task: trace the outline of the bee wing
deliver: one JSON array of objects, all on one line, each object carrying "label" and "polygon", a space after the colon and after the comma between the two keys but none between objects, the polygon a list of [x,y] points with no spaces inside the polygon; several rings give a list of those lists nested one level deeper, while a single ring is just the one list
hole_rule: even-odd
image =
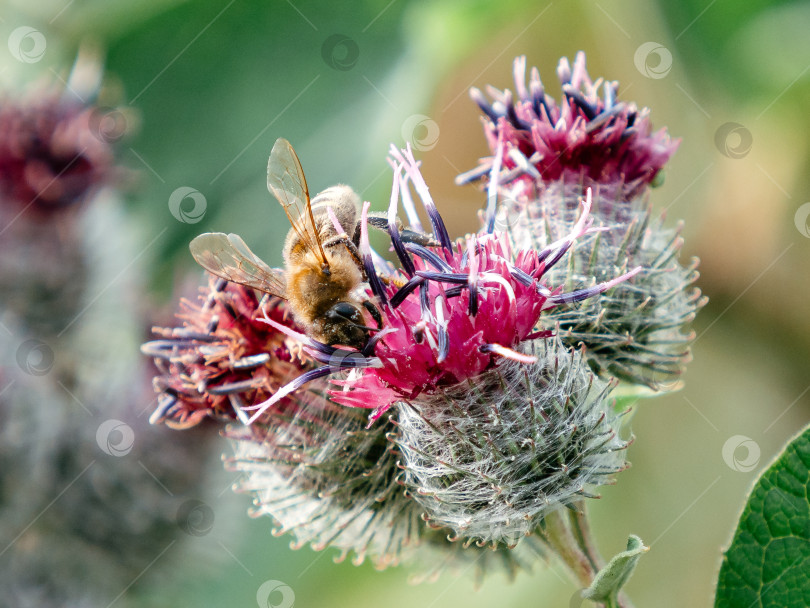
[{"label": "bee wing", "polygon": [[274,144],[268,162],[267,181],[268,189],[277,199],[284,209],[292,226],[301,242],[306,249],[316,254],[323,265],[327,265],[327,261],[323,249],[318,231],[315,225],[307,183],[299,160],[291,144],[286,139],[280,138]]},{"label": "bee wing", "polygon": [[270,267],[251,251],[239,235],[219,233],[203,233],[190,242],[190,250],[195,260],[204,268],[217,276],[282,298],[286,297],[286,281],[283,271]]}]

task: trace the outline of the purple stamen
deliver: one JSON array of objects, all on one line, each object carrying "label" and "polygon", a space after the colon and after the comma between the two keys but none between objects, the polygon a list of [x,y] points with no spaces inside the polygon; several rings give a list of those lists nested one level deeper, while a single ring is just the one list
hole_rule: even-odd
[{"label": "purple stamen", "polygon": [[400,189],[400,193],[402,200],[403,207],[406,213],[410,227],[416,231],[424,233],[425,232],[423,228],[409,189],[408,184],[410,178],[406,175],[401,177]]},{"label": "purple stamen", "polygon": [[360,250],[369,285],[373,293],[385,307],[389,305],[384,286],[375,269],[372,259],[370,246],[368,236],[367,217],[370,204],[367,200],[363,206],[361,218],[361,227]]},{"label": "purple stamen", "polygon": [[448,273],[419,270],[415,272],[417,276],[427,279],[442,282],[460,284],[468,284],[469,280],[469,275],[462,273]]},{"label": "purple stamen", "polygon": [[[374,356],[375,347],[377,343],[384,336],[397,331],[396,329],[388,327],[380,331],[369,340],[361,352],[365,356],[370,358]],[[374,363],[376,366],[379,360],[374,357]]]},{"label": "purple stamen", "polygon": [[581,92],[574,89],[571,85],[563,86],[563,93],[582,110],[589,122],[597,116],[597,109],[590,103],[586,99]]},{"label": "purple stamen", "polygon": [[489,174],[493,165],[489,162],[485,162],[473,169],[458,175],[455,179],[455,185],[462,185],[480,180],[483,176]]},{"label": "purple stamen", "polygon": [[402,264],[404,270],[409,276],[413,276],[415,271],[415,267],[412,260],[405,249],[396,222],[396,218],[397,206],[399,197],[400,183],[402,176],[402,165],[400,164],[395,169],[392,192],[388,210],[388,230],[394,250]]},{"label": "purple stamen", "polygon": [[438,352],[437,363],[443,363],[449,353],[449,337],[444,308],[444,298],[441,296],[437,296],[435,301],[436,315],[436,322],[438,330]]},{"label": "purple stamen", "polygon": [[[591,287],[581,289],[566,293],[550,296],[548,299],[552,306],[564,303],[570,303],[580,301],[594,296],[604,292],[622,282],[636,275],[643,269],[640,265],[632,270],[618,277]],[[544,306],[545,309],[550,306]]]},{"label": "purple stamen", "polygon": [[468,306],[468,311],[469,315],[474,317],[478,311],[478,282],[479,260],[476,254],[476,250],[478,246],[477,239],[473,238],[468,241],[467,248],[465,254],[469,260],[469,275],[468,284],[470,291]]},{"label": "purple stamen", "polygon": [[420,198],[432,224],[434,235],[447,252],[452,252],[452,245],[447,230],[439,213],[429,193],[429,190],[419,170],[419,164],[415,159],[409,143],[405,150],[397,150],[392,144],[391,149],[391,156],[402,164],[406,172],[414,186]]},{"label": "purple stamen", "polygon": [[279,389],[274,395],[264,402],[251,406],[246,406],[243,410],[258,410],[247,420],[248,426],[254,422],[268,409],[278,402],[284,397],[290,394],[309,382],[336,372],[340,368],[333,368],[328,366],[324,366],[307,372],[299,376],[289,383]]},{"label": "purple stamen", "polygon": [[426,279],[420,290],[420,302],[421,318],[426,321],[432,321],[434,318],[430,310],[429,301],[429,284]]},{"label": "purple stamen", "polygon": [[439,270],[443,272],[452,272],[452,268],[448,263],[443,260],[434,252],[422,246],[415,243],[404,243],[406,250],[417,255],[431,264]]},{"label": "purple stamen", "polygon": [[616,116],[621,114],[625,109],[625,103],[620,103],[609,109],[607,109],[587,123],[586,132],[590,133],[597,130]]},{"label": "purple stamen", "polygon": [[499,180],[503,157],[503,129],[499,129],[496,147],[496,153],[487,189],[487,206],[485,214],[486,220],[486,230],[488,234],[494,233],[494,226],[496,217]]},{"label": "purple stamen", "polygon": [[424,277],[415,276],[408,281],[405,285],[401,287],[391,299],[391,304],[392,308],[397,308],[405,299],[411,293],[419,286],[423,284],[425,281]]},{"label": "purple stamen", "polygon": [[[550,268],[554,266],[572,246],[572,241],[567,241],[569,242],[564,243],[551,259],[546,263],[546,268]],[[551,251],[543,251],[538,258],[542,261]]]},{"label": "purple stamen", "polygon": [[493,123],[497,122],[499,117],[482,92],[477,87],[472,87],[469,92],[470,97],[489,118]]},{"label": "purple stamen", "polygon": [[526,55],[522,55],[515,58],[513,65],[513,76],[516,87],[516,91],[519,99],[525,101],[529,99],[529,95],[526,86],[525,76],[526,76]]}]

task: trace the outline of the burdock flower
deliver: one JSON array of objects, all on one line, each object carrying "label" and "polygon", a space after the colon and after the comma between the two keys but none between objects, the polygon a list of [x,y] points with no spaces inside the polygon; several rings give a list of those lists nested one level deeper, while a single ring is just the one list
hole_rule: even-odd
[{"label": "burdock flower", "polygon": [[64,208],[81,202],[96,189],[112,180],[115,174],[111,144],[123,135],[127,126],[120,112],[81,103],[60,87],[49,87],[37,90],[20,99],[13,99],[7,96],[0,97],[0,197],[33,212],[44,212]]},{"label": "burdock flower", "polygon": [[[590,233],[589,198],[584,199],[581,216],[568,236],[540,251],[525,250],[513,255],[504,235],[474,236],[452,245],[411,152],[394,150],[395,176],[389,215],[389,232],[403,269],[381,281],[373,264],[366,231],[367,203],[361,221],[361,249],[372,292],[383,305],[383,327],[361,351],[322,344],[269,317],[266,323],[301,342],[306,353],[325,364],[320,370],[324,376],[348,370],[346,378],[332,380],[342,388],[328,393],[335,403],[372,410],[370,425],[395,404],[397,413],[389,418],[397,427],[395,440],[402,455],[403,480],[433,526],[450,529],[456,539],[511,546],[535,530],[546,515],[589,494],[586,488],[600,484],[623,467],[625,442],[618,437],[618,421],[606,398],[610,386],[595,379],[576,356],[535,328],[543,310],[598,295],[632,276],[638,269],[605,282],[566,294],[543,283],[544,273],[561,259],[578,237]],[[413,184],[431,219],[434,237],[441,246],[429,248],[402,241],[394,218],[400,194],[406,207],[410,207],[409,182]],[[257,420],[313,379],[316,371],[295,379],[263,403],[249,407]]]},{"label": "burdock flower", "polygon": [[379,569],[397,563],[406,549],[416,545],[423,526],[418,505],[404,495],[388,435],[394,428],[386,423],[365,431],[366,413],[330,402],[322,372],[295,342],[274,326],[293,332],[298,329],[283,300],[273,297],[259,298],[253,289],[212,277],[198,304],[182,299],[180,317],[184,327],[153,329],[162,338],[145,344],[141,351],[154,358],[160,373],[153,381],[160,401],[150,420],[177,429],[190,428],[205,419],[248,422],[248,411],[279,392],[279,387],[289,382],[307,385],[290,391],[249,425],[228,425],[222,433],[231,440],[234,455],[225,459],[227,468],[244,473],[236,490],[253,495],[255,506],[253,516],[268,515],[277,523],[276,534],[291,533],[294,548],[309,544],[318,551],[330,546],[339,550],[341,559],[352,553],[357,564],[368,557]]},{"label": "burdock flower", "polygon": [[114,134],[107,130],[109,126],[105,120],[109,113],[91,103],[79,102],[77,94],[88,100],[96,97],[103,74],[99,58],[81,53],[66,84],[41,84],[28,91],[0,91],[0,306],[21,319],[39,334],[57,333],[73,318],[84,303],[81,298],[89,280],[81,238],[88,225],[78,225],[81,212],[99,188],[117,181],[125,169],[114,164],[114,140],[125,134],[126,126],[118,123]]},{"label": "burdock flower", "polygon": [[[474,236],[452,244],[410,150],[391,150],[396,166],[389,215],[389,229],[394,249],[403,268],[387,278],[387,287],[381,280],[374,265],[366,231],[367,203],[363,210],[361,248],[372,294],[382,303],[383,330],[377,333],[362,351],[324,345],[269,318],[266,322],[302,342],[305,351],[325,365],[320,370],[324,376],[343,370],[352,371],[347,378],[333,381],[343,389],[329,392],[333,401],[349,406],[372,409],[372,422],[399,400],[413,400],[424,394],[433,394],[476,377],[507,359],[531,364],[536,358],[521,351],[525,341],[548,336],[549,332],[534,331],[542,312],[563,303],[577,302],[608,290],[637,273],[638,268],[599,284],[566,293],[546,286],[543,275],[561,259],[576,239],[592,231],[589,215],[590,198],[583,200],[581,215],[568,234],[540,251],[524,250],[513,254],[504,235]],[[442,246],[429,248],[401,240],[395,219],[400,194],[407,210],[413,206],[408,187],[412,182],[431,220],[435,239]],[[301,377],[255,408],[254,419],[313,376]]]},{"label": "burdock flower", "polygon": [[[582,364],[580,354],[570,352],[538,324],[545,311],[598,295],[631,278],[639,269],[569,292],[546,282],[547,272],[561,261],[577,239],[605,229],[592,227],[590,194],[581,199],[581,211],[570,232],[541,250],[513,250],[504,234],[471,236],[452,243],[410,150],[392,150],[394,184],[388,213],[390,241],[402,267],[396,271],[371,251],[367,232],[368,202],[363,206],[359,249],[368,279],[367,297],[376,299],[384,322],[362,349],[324,344],[303,333],[288,313],[284,301],[223,280],[214,280],[198,306],[183,302],[184,328],[155,330],[162,338],[142,347],[162,369],[154,384],[162,397],[152,420],[184,429],[207,416],[246,423],[228,426],[223,433],[233,441],[235,456],[226,461],[231,469],[245,473],[237,488],[254,496],[255,515],[270,514],[278,525],[276,532],[294,535],[293,546],[332,547],[361,561],[368,556],[380,568],[419,554],[410,551],[421,544],[445,554],[449,561],[466,561],[490,543],[509,570],[523,568],[542,551],[534,543],[512,556],[510,552],[519,539],[534,532],[551,513],[574,504],[625,466],[617,416],[606,399],[611,386],[596,379]],[[396,220],[400,198],[409,218],[416,218],[411,185],[429,214],[435,246],[426,247],[404,239]]]},{"label": "burdock flower", "polygon": [[208,289],[201,294],[199,305],[183,299],[178,317],[185,322],[182,328],[154,328],[154,332],[162,338],[142,345],[142,352],[154,359],[160,373],[154,380],[155,389],[160,394],[158,406],[151,418],[152,424],[163,422],[172,427],[180,429],[194,426],[206,417],[222,420],[248,420],[243,408],[264,401],[292,377],[313,368],[313,364],[294,354],[295,349],[286,336],[269,325],[267,318],[296,327],[283,299],[268,297],[262,307],[254,289],[210,277]]},{"label": "burdock flower", "polygon": [[639,265],[642,269],[636,279],[576,307],[558,308],[543,317],[547,327],[560,326],[560,334],[567,346],[585,345],[589,366],[603,378],[614,376],[630,384],[659,390],[674,389],[689,357],[688,345],[693,337],[687,326],[706,299],[692,285],[697,277],[697,259],[683,267],[678,261],[681,226],[665,229],[663,217],[654,217],[647,197],[648,187],[660,181],[662,168],[677,147],[664,130],[652,132],[648,110],[616,99],[618,83],[590,79],[585,68],[585,55],[579,52],[572,68],[564,57],[557,68],[564,96],[558,106],[546,93],[537,70],[533,68],[528,88],[525,82],[525,57],[516,58],[514,74],[517,94],[489,89],[494,101],[489,103],[476,88],[470,93],[485,113],[484,126],[493,156],[482,161],[481,166],[456,178],[458,183],[485,179],[489,194],[483,233],[505,231],[513,247],[541,250],[570,231],[579,217],[578,200],[590,189],[593,194],[592,213],[595,227],[608,229],[585,235],[574,244],[569,263],[549,269],[548,280],[567,289],[579,289]]},{"label": "burdock flower", "polygon": [[[504,147],[503,167],[508,172],[501,182],[513,186],[522,184],[520,195],[530,195],[535,188],[558,181],[581,184],[582,189],[598,185],[611,190],[604,193],[607,198],[629,200],[657,178],[663,167],[678,147],[679,140],[672,143],[665,128],[652,132],[648,108],[638,110],[635,104],[617,101],[618,81],[590,80],[585,67],[585,54],[579,52],[572,68],[566,57],[560,60],[557,72],[562,88],[563,97],[558,105],[546,92],[537,69],[532,67],[528,89],[525,80],[526,56],[517,57],[514,63],[515,96],[510,90],[487,89],[494,101],[489,102],[480,90],[473,87],[469,93],[485,114],[484,128],[491,150]],[[462,183],[483,177],[490,173],[494,158],[488,158],[476,169],[458,177],[457,182]]]}]

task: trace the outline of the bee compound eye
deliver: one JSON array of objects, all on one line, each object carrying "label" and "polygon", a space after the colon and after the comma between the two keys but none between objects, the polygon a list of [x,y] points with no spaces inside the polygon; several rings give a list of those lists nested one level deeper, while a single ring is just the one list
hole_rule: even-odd
[{"label": "bee compound eye", "polygon": [[330,316],[337,317],[341,317],[356,322],[362,322],[362,316],[356,307],[347,302],[339,302],[332,307],[330,311]]}]

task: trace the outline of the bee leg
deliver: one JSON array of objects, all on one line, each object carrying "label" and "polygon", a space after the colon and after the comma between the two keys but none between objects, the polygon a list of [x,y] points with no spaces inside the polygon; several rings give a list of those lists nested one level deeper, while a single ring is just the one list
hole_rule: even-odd
[{"label": "bee leg", "polygon": [[343,244],[354,259],[358,266],[362,269],[363,267],[363,263],[356,244],[345,234],[341,234],[324,241],[322,244],[324,248],[334,247]]},{"label": "bee leg", "polygon": [[400,236],[403,242],[416,244],[428,247],[439,247],[442,245],[432,235],[408,229],[401,230]]},{"label": "bee leg", "polygon": [[372,316],[377,324],[377,329],[381,330],[383,326],[383,322],[381,314],[378,308],[369,300],[365,300],[361,303]]},{"label": "bee leg", "polygon": [[[438,247],[442,245],[431,235],[420,232],[404,227],[400,219],[395,217],[396,225],[403,242],[408,242],[429,247]],[[372,213],[368,215],[368,224],[373,227],[384,232],[388,232],[388,219],[387,214],[377,213]]]},{"label": "bee leg", "polygon": [[[379,212],[372,212],[368,214],[367,219],[369,225],[378,230],[386,232],[388,231],[388,220],[387,213]],[[397,228],[401,231],[403,227],[401,220],[397,217],[395,219]]]}]

